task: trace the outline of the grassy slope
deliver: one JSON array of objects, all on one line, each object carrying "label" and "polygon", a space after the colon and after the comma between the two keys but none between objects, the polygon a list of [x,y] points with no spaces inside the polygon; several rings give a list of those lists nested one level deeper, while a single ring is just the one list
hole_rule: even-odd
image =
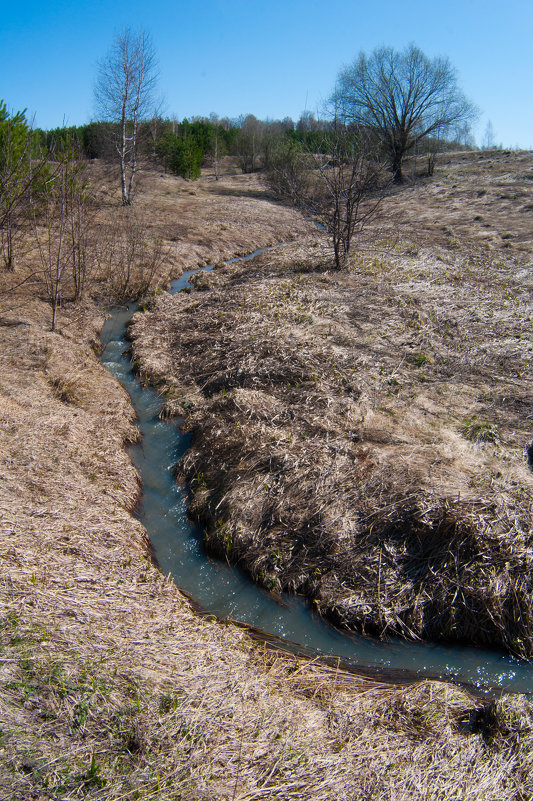
[{"label": "grassy slope", "polygon": [[[372,248],[354,256],[353,270],[346,274],[328,273],[322,242],[315,233],[246,262],[216,271],[189,296],[164,297],[154,312],[139,318],[134,328],[135,353],[143,371],[166,381],[170,397],[169,410],[181,410],[184,399],[195,440],[182,468],[196,492],[193,510],[208,526],[209,547],[240,562],[264,586],[305,592],[322,611],[355,630],[501,646],[528,658],[533,654],[532,580],[531,576],[533,480],[523,457],[532,437],[530,401],[532,341],[530,205],[533,173],[531,156],[498,153],[480,170],[478,154],[460,155],[442,168],[434,181],[421,183],[386,198]],[[472,194],[483,199],[484,218],[494,231],[505,217],[509,228],[487,241]],[[502,216],[501,201],[512,196],[516,208]],[[451,242],[442,242],[442,226],[451,230]]]},{"label": "grassy slope", "polygon": [[[406,688],[388,688],[264,650],[250,642],[241,630],[196,617],[177,589],[150,564],[143,528],[129,515],[138,493],[138,481],[122,447],[135,436],[131,410],[123,391],[99,364],[93,348],[102,318],[91,304],[61,309],[58,333],[49,333],[49,308],[35,296],[36,287],[26,285],[1,295],[0,324],[0,523],[4,546],[1,551],[0,752],[0,798],[17,800],[90,798],[231,799],[443,798],[512,799],[531,792],[529,774],[531,727],[529,706],[520,700],[507,700],[485,710],[465,693],[443,684],[426,683]],[[230,255],[233,235],[241,251],[303,231],[294,214],[264,205],[254,206],[257,196],[246,195],[249,220],[261,220],[247,240],[242,204],[236,214],[232,196],[236,185],[250,192],[249,179],[228,179],[224,204],[208,180],[195,186],[147,174],[143,204],[154,211],[149,224],[161,234],[178,219],[190,227],[192,262]],[[187,242],[168,242],[169,254],[181,267],[189,266]],[[114,213],[111,200],[105,217]]]}]

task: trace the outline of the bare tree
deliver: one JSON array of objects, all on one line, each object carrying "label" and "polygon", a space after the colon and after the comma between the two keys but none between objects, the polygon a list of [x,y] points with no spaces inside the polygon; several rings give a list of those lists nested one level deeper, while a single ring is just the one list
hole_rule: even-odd
[{"label": "bare tree", "polygon": [[214,166],[215,176],[215,180],[219,181],[219,129],[218,122],[215,126],[214,137],[213,150]]},{"label": "bare tree", "polygon": [[41,264],[43,281],[52,312],[51,331],[55,330],[58,309],[61,305],[65,289],[71,276],[73,285],[73,299],[78,300],[83,294],[89,264],[88,247],[87,193],[87,187],[82,178],[84,165],[72,147],[66,146],[56,157],[56,161],[49,164],[49,173],[44,187],[37,197],[33,193],[30,198],[33,220],[33,228]]},{"label": "bare tree", "polygon": [[245,117],[240,117],[240,130],[236,142],[236,154],[238,161],[243,173],[252,173],[257,169],[258,165],[259,156],[261,152],[262,141],[264,133],[264,123],[258,120],[254,115],[250,114]]},{"label": "bare tree", "polygon": [[373,159],[364,133],[352,131],[335,121],[329,131],[325,131],[320,146],[312,150],[292,145],[283,147],[272,160],[272,164],[268,174],[271,186],[281,195],[290,199],[325,230],[332,242],[335,265],[338,270],[348,268],[350,250],[354,240],[377,211],[381,198],[378,188],[380,165]]},{"label": "bare tree", "polygon": [[141,120],[148,116],[153,109],[153,96],[156,80],[156,58],[151,38],[145,32],[133,33],[129,28],[115,37],[110,51],[104,60],[100,61],[95,89],[95,96],[98,112],[106,119],[118,123],[118,129],[115,145],[120,161],[121,189],[123,205],[131,205],[133,198],[134,179],[137,167],[138,147],[138,127]]},{"label": "bare tree", "polygon": [[220,129],[220,122],[217,114],[211,112],[209,120],[214,129],[214,133],[212,141],[212,147],[213,161],[215,180],[219,181],[219,169],[220,147],[220,141],[219,143],[220,135],[219,133]]},{"label": "bare tree", "polygon": [[471,124],[469,122],[465,122],[457,127],[456,134],[457,140],[464,149],[471,150],[475,148],[475,139],[472,130]]},{"label": "bare tree", "polygon": [[91,231],[94,224],[94,212],[91,208],[87,182],[83,180],[83,173],[86,165],[77,153],[73,153],[66,186],[67,198],[68,240],[70,251],[70,258],[74,300],[81,300],[84,294],[87,280],[90,274],[94,259],[92,254],[93,248],[90,244]]},{"label": "bare tree", "polygon": [[296,130],[303,131],[307,132],[320,130],[321,123],[317,120],[312,112],[306,110],[302,112],[300,118],[296,124]]},{"label": "bare tree", "polygon": [[146,225],[133,209],[122,209],[116,218],[106,231],[100,233],[96,247],[96,259],[101,279],[105,284],[107,298],[110,303],[116,304],[131,300],[138,300],[146,296],[153,288],[164,261],[165,256],[161,240],[150,235]]},{"label": "bare tree", "polygon": [[51,330],[55,331],[57,310],[61,304],[63,288],[69,265],[69,249],[67,241],[68,233],[67,189],[68,177],[66,163],[62,163],[56,175],[49,179],[45,198],[41,200],[38,210],[32,198],[34,231],[39,253],[42,269],[42,274],[47,296],[50,303],[52,312],[51,323]]},{"label": "bare tree", "polygon": [[456,72],[446,58],[429,59],[414,44],[399,52],[387,46],[375,50],[368,56],[362,52],[352,65],[340,71],[332,101],[343,120],[365,127],[376,134],[387,157],[396,183],[402,182],[402,162],[404,157],[419,141],[437,132],[442,136],[477,116],[477,109],[466,98],[458,86]]},{"label": "bare tree", "polygon": [[496,147],[495,133],[493,128],[492,121],[489,119],[486,125],[483,138],[482,147],[483,150],[490,150]]}]

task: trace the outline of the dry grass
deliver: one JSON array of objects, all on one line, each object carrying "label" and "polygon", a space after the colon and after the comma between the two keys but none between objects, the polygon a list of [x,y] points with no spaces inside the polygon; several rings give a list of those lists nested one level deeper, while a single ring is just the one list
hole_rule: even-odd
[{"label": "dry grass", "polygon": [[[530,152],[486,151],[477,153],[462,153],[444,154],[439,157],[434,178],[421,180],[392,193],[384,207],[385,214],[413,245],[434,247],[439,244],[448,250],[461,249],[468,245],[519,257],[525,256],[530,261],[533,247],[533,230],[531,225],[533,168]],[[406,175],[412,166],[407,163]]]},{"label": "dry grass", "polygon": [[[128,637],[101,625],[94,631],[93,604],[87,606],[86,651],[72,650],[72,632],[25,625],[11,615],[3,630],[4,642],[3,745],[9,756],[4,765],[2,798],[195,799],[372,799],[506,799],[523,798],[530,792],[531,712],[529,704],[519,699],[482,707],[458,689],[429,681],[406,689],[379,687],[344,674],[250,648],[234,631],[196,620],[181,608],[171,585],[148,580],[152,596],[135,592],[133,609],[149,627],[143,632],[128,627]],[[113,611],[121,611],[112,598]]]},{"label": "dry grass", "polygon": [[[531,273],[523,256],[512,260],[507,251],[489,251],[469,240],[451,250],[423,248],[416,253],[403,241],[355,257],[352,271],[345,275],[324,272],[322,244],[311,237],[210,274],[200,293],[162,298],[155,312],[138,318],[133,329],[140,368],[167,383],[168,412],[185,412],[195,438],[181,466],[195,493],[191,512],[207,525],[208,547],[242,564],[264,587],[302,592],[314,599],[319,609],[340,624],[362,632],[500,646],[522,656],[533,656],[532,581],[531,577],[533,481],[523,455],[532,438],[530,390],[532,347]],[[423,226],[413,234],[427,240],[432,234]],[[501,155],[501,168],[507,170],[507,155]]]},{"label": "dry grass", "polygon": [[[87,798],[114,801],[136,798],[247,801],[263,799],[348,799],[517,801],[531,795],[532,724],[530,704],[521,697],[485,704],[459,689],[433,681],[395,688],[267,649],[251,641],[241,629],[196,616],[175,586],[151,565],[144,530],[130,515],[138,494],[138,480],[123,447],[137,435],[126,395],[98,362],[94,349],[102,318],[93,304],[61,307],[59,330],[50,334],[48,305],[37,299],[30,284],[0,296],[0,525],[4,546],[0,555],[0,798],[11,801]],[[272,421],[259,390],[241,388],[217,393],[215,373],[212,398],[207,400],[195,384],[190,398],[202,404],[248,404],[266,424]],[[269,219],[262,199],[247,198],[250,216],[256,199],[265,230],[245,246],[275,241],[290,223],[297,232],[300,222],[283,209],[281,230],[276,229],[278,207],[272,206]],[[145,204],[165,203],[178,220],[182,210],[180,182],[147,177],[153,184]],[[319,433],[325,424],[321,402],[325,378],[318,378],[309,410],[310,439],[323,454]],[[212,211],[208,186],[193,184],[199,199],[190,237],[199,236]],[[232,194],[228,194],[227,226],[235,225]],[[289,358],[278,368],[284,377],[297,368]],[[282,411],[288,401],[262,389]],[[187,309],[200,295],[180,299]],[[224,213],[215,194],[216,214]],[[173,403],[181,401],[176,383]]]},{"label": "dry grass", "polygon": [[210,172],[206,172],[200,182],[192,181],[147,171],[140,175],[140,191],[136,211],[145,221],[151,234],[161,238],[165,244],[169,274],[172,278],[180,276],[184,270],[209,263],[218,264],[237,255],[245,255],[259,248],[296,239],[312,229],[312,225],[304,220],[291,209],[276,203],[257,174],[242,175],[236,174],[231,163],[226,163],[221,180],[216,181]]}]

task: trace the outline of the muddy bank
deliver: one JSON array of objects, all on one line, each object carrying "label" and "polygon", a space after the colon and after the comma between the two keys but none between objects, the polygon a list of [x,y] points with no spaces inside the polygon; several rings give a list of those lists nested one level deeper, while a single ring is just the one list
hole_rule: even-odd
[{"label": "muddy bank", "polygon": [[167,386],[167,413],[183,415],[194,439],[180,469],[195,493],[190,513],[207,526],[207,548],[241,564],[264,587],[304,593],[312,598],[321,612],[343,626],[364,633],[497,646],[524,657],[533,656],[532,578],[532,482],[524,452],[531,439],[531,280],[529,271],[507,257],[475,248],[412,252],[412,246],[358,257],[349,275],[330,274],[320,248],[312,238],[263,254],[251,263],[216,270],[188,297],[161,297],[154,312],[137,318],[132,330],[136,359],[144,375]]}]

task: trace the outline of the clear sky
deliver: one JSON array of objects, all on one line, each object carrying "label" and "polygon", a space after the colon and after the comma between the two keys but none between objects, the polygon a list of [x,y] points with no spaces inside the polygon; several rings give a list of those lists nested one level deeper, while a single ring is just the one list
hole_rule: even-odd
[{"label": "clear sky", "polygon": [[400,50],[412,41],[429,56],[446,55],[457,69],[463,92],[478,105],[482,113],[475,132],[480,145],[488,120],[492,122],[496,142],[508,147],[533,148],[533,0],[403,0],[127,0],[0,0],[0,95],[12,111],[26,107],[36,126],[50,128],[66,124],[82,124],[95,118],[93,90],[98,60],[105,56],[116,33],[126,27],[142,28],[151,34],[159,60],[159,90],[163,103],[163,115],[179,118],[215,113],[230,117],[251,113],[262,119],[290,117],[297,120],[303,110],[316,111],[331,92],[340,66],[350,63],[360,51],[388,44]]}]

